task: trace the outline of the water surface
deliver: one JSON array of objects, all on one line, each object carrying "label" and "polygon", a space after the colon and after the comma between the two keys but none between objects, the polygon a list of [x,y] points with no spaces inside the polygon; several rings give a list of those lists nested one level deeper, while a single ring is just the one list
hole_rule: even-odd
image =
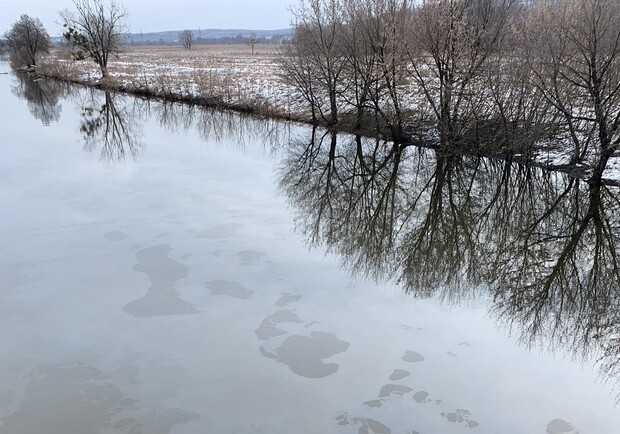
[{"label": "water surface", "polygon": [[0,180],[0,433],[462,433],[620,433],[620,411],[616,405],[618,354],[618,192],[606,189],[594,196],[584,182],[509,165],[443,155],[343,136],[332,136],[321,131],[178,106],[153,103],[41,81],[34,82],[0,74],[0,124],[2,128]]}]

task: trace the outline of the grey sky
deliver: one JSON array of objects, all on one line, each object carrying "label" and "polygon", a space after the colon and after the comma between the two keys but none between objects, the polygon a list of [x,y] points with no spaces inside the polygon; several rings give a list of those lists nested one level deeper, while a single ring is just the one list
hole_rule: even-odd
[{"label": "grey sky", "polygon": [[[205,28],[239,28],[268,29],[285,28],[289,26],[291,18],[288,8],[291,4],[295,4],[296,0],[123,0],[124,4],[129,14],[128,21],[131,32],[146,32],[166,30],[175,30]],[[51,35],[60,35],[61,27],[58,23],[58,11],[66,8],[71,10],[73,6],[72,0],[0,0],[0,34],[5,32],[23,13],[40,18]]]}]

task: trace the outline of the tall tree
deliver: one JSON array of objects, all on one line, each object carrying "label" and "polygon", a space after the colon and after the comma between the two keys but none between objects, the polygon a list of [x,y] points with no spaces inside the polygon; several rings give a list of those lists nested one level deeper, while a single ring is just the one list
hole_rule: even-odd
[{"label": "tall tree", "polygon": [[64,26],[67,30],[64,34],[65,38],[73,43],[74,49],[74,58],[79,59],[92,58],[99,67],[103,78],[109,76],[108,63],[111,56],[117,56],[122,51],[124,36],[128,30],[125,21],[127,14],[121,3],[116,0],[110,0],[106,3],[102,0],[73,0],[76,11],[72,12],[67,10],[61,12],[61,18],[64,22]]},{"label": "tall tree", "polygon": [[5,35],[6,42],[11,51],[11,56],[12,64],[16,67],[36,65],[37,57],[41,54],[49,53],[51,42],[48,33],[39,19],[31,17],[24,13],[17,22],[15,22],[11,28]]}]

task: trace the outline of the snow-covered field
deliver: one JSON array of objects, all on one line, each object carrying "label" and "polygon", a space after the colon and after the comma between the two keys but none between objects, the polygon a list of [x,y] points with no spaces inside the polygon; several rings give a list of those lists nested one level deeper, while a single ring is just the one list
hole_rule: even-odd
[{"label": "snow-covered field", "polygon": [[[302,113],[304,108],[291,99],[291,91],[280,78],[280,74],[276,59],[279,46],[271,45],[256,45],[253,55],[251,48],[245,45],[195,45],[189,50],[176,46],[139,46],[129,47],[117,58],[112,59],[109,65],[110,76],[120,85],[138,88],[144,88],[170,94],[220,99],[227,104],[249,104],[260,107],[265,106],[287,113]],[[58,50],[40,66],[44,68],[63,68],[62,73],[76,79],[97,81],[100,77],[100,73],[96,64],[90,60],[73,61],[66,51]]]}]

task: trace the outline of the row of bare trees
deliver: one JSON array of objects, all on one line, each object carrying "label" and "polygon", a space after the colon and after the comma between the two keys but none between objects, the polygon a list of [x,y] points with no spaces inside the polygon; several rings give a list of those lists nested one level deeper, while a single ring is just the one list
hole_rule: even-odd
[{"label": "row of bare trees", "polygon": [[397,141],[432,140],[438,147],[528,154],[544,143],[560,147],[570,158],[570,164],[589,161],[595,174],[601,174],[620,142],[620,2],[613,0],[427,0],[416,2],[406,0],[302,0],[294,10],[296,32],[280,58],[284,78],[293,88],[316,122],[332,125],[347,123],[359,130],[372,129]]}]

